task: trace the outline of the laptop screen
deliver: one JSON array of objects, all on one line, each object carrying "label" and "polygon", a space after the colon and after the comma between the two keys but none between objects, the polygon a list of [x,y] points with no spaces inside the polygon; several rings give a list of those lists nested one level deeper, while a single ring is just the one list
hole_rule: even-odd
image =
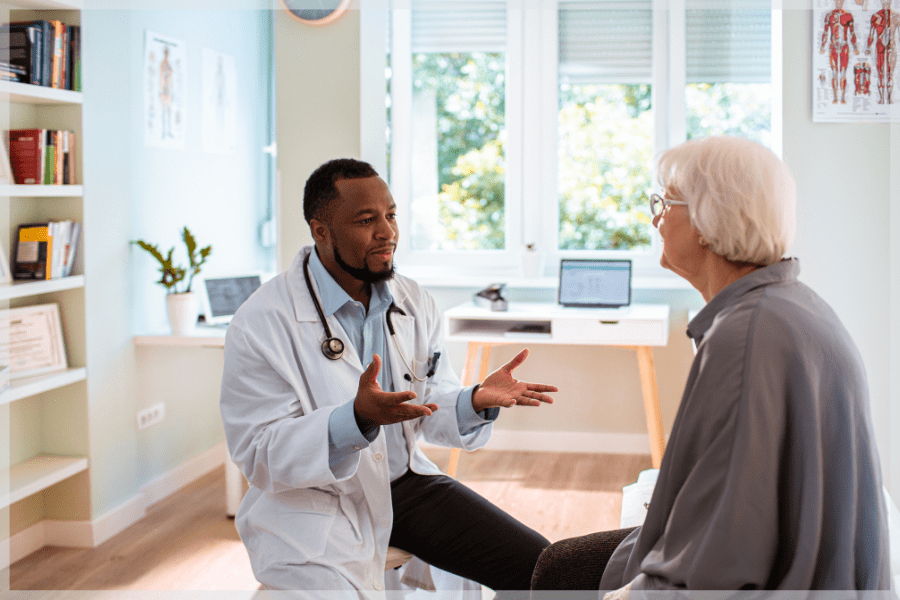
[{"label": "laptop screen", "polygon": [[208,323],[223,323],[228,322],[237,310],[261,285],[261,279],[259,275],[247,275],[243,276],[212,278],[204,279],[203,283],[205,299],[206,319]]},{"label": "laptop screen", "polygon": [[614,307],[629,306],[631,298],[631,260],[603,260],[599,259],[589,260],[563,259],[560,266],[559,303],[564,306],[583,307]]}]

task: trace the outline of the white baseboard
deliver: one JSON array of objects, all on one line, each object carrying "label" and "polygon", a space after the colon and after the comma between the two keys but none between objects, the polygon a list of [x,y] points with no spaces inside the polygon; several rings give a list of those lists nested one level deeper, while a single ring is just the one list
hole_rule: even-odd
[{"label": "white baseboard", "polygon": [[226,448],[223,442],[153,480],[141,488],[139,493],[127,501],[98,518],[91,521],[72,521],[44,520],[10,537],[6,551],[6,541],[0,542],[0,570],[47,545],[82,548],[94,548],[131,526],[145,516],[148,507],[160,501],[223,464],[226,456]]},{"label": "white baseboard", "polygon": [[495,427],[490,441],[484,449],[547,452],[617,454],[650,454],[649,436],[644,434],[589,432],[543,431],[522,431],[498,429]]},{"label": "white baseboard", "polygon": [[[645,434],[551,431],[526,431],[506,430],[494,428],[490,441],[483,449],[490,450],[605,454],[650,454],[649,436]],[[445,448],[422,441],[418,444],[424,448]]]},{"label": "white baseboard", "polygon": [[39,522],[1,542],[2,548],[0,551],[0,569],[6,569],[12,564],[34,552],[46,545],[43,522]]},{"label": "white baseboard", "polygon": [[151,481],[143,486],[141,490],[148,507],[164,499],[173,493],[224,464],[227,453],[225,442],[221,442],[203,453]]}]

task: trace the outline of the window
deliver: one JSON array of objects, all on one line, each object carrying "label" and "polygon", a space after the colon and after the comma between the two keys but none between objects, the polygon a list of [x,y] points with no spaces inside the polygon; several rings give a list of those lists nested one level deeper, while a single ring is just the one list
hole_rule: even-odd
[{"label": "window", "polygon": [[401,242],[397,259],[401,267],[446,267],[441,272],[518,275],[525,246],[536,247],[548,260],[545,275],[553,275],[559,258],[601,256],[632,258],[638,277],[666,274],[658,265],[658,242],[649,211],[647,190],[653,187],[654,156],[690,137],[725,133],[772,144],[771,9],[725,1],[710,5],[700,0],[544,0],[538,9],[498,0],[484,1],[405,0],[403,9],[392,10],[389,79],[391,187],[400,209]]},{"label": "window", "polygon": [[651,246],[650,215],[645,191],[651,187],[651,164],[653,151],[652,63],[653,16],[651,0],[629,3],[559,2],[559,70],[558,167],[559,234],[556,246],[562,250],[649,250]]},{"label": "window", "polygon": [[686,14],[686,76],[685,101],[687,138],[723,134],[743,136],[770,146],[772,102],[771,85],[771,10],[747,8],[741,10],[727,8],[703,9],[703,0],[688,0]]}]

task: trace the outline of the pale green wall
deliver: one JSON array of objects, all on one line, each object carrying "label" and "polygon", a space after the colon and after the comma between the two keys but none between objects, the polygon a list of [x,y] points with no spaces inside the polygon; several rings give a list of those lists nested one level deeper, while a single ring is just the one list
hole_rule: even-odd
[{"label": "pale green wall", "polygon": [[327,27],[310,27],[293,20],[282,11],[277,11],[275,18],[275,43],[277,86],[278,169],[280,174],[279,254],[280,270],[286,269],[301,247],[312,242],[303,214],[302,198],[305,181],[315,168],[329,159],[344,157],[360,158],[360,82],[359,11],[352,10]]},{"label": "pale green wall", "polygon": [[[207,270],[262,269],[268,258],[259,245],[257,226],[265,217],[263,146],[267,143],[268,49],[271,38],[266,11],[213,10],[96,10],[89,7],[83,13],[85,234],[90,460],[92,517],[98,517],[132,499],[144,485],[216,445],[224,439],[218,408],[218,383],[221,376],[221,352],[207,350],[154,352],[133,347],[133,335],[166,330],[164,289],[153,283],[158,277],[154,262],[128,241],[140,238],[184,252],[178,233],[187,224],[202,245],[214,246]],[[185,148],[181,151],[145,148],[143,135],[144,33],[147,29],[186,42],[187,55]],[[201,60],[203,47],[235,57],[238,82],[238,148],[232,156],[202,152],[200,116]],[[135,412],[159,401],[166,402],[166,420],[142,432],[136,432]]]}]

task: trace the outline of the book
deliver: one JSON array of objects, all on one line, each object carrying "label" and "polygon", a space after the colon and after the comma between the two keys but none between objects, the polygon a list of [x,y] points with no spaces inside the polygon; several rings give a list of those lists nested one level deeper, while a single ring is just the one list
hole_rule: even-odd
[{"label": "book", "polygon": [[55,137],[53,132],[49,130],[44,130],[44,134],[45,140],[43,148],[43,168],[42,183],[48,185],[53,184],[54,178],[54,173],[56,161],[55,150]]},{"label": "book", "polygon": [[5,138],[0,144],[0,184],[8,185],[15,182],[12,172],[8,150],[7,147],[8,143]]},{"label": "book", "polygon": [[70,26],[71,33],[70,48],[70,62],[72,77],[72,84],[70,89],[80,92],[82,90],[81,83],[81,56],[80,51],[81,45],[80,26]]},{"label": "book", "polygon": [[50,235],[50,229],[47,223],[32,223],[19,225],[17,231],[15,257],[13,271],[13,279],[22,280],[36,279],[40,280],[49,278],[48,263],[52,256],[52,241]]},{"label": "book", "polygon": [[10,263],[9,259],[1,244],[0,246],[0,283],[10,283],[12,279],[10,267]]},{"label": "book", "polygon": [[9,151],[9,158],[15,184],[39,184],[43,182],[43,152],[44,130],[36,129],[26,129],[22,130],[11,130],[6,134]]},{"label": "book", "polygon": [[69,33],[68,28],[65,24],[61,24],[61,30],[62,34],[61,41],[60,80],[60,88],[65,89],[70,89],[70,75],[68,71],[69,39]]},{"label": "book", "polygon": [[61,87],[61,83],[60,79],[62,74],[62,67],[61,62],[63,58],[63,48],[64,26],[61,21],[57,20],[51,21],[52,26],[53,46],[50,69],[51,75],[50,82],[50,87],[59,89]]},{"label": "book", "polygon": [[9,53],[4,62],[0,62],[0,73],[4,78],[24,83],[37,83],[32,76],[37,76],[39,81],[39,72],[35,68],[35,62],[37,49],[36,42],[36,27],[28,24],[5,24],[0,27],[0,48],[7,48]]},{"label": "book", "polygon": [[65,253],[66,259],[63,268],[62,276],[67,277],[71,275],[77,251],[80,235],[81,224],[78,222],[71,222],[67,240]]},{"label": "book", "polygon": [[42,42],[41,79],[41,85],[48,87],[51,85],[51,78],[50,69],[52,61],[53,49],[53,28],[50,22],[46,20],[37,20],[32,22],[40,31],[40,35]]}]

